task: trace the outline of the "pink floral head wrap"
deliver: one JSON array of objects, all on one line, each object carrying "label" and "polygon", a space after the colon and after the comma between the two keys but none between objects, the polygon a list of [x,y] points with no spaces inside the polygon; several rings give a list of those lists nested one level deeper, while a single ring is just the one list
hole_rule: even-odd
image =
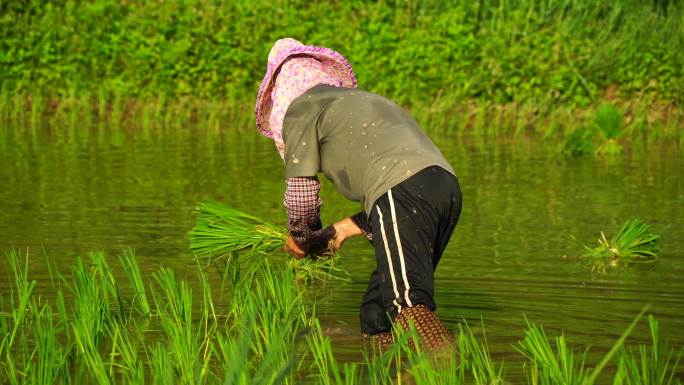
[{"label": "pink floral head wrap", "polygon": [[324,47],[306,46],[291,37],[277,40],[269,53],[267,71],[261,83],[257,97],[255,111],[256,125],[262,134],[274,140],[280,156],[284,159],[284,144],[282,136],[282,129],[283,119],[290,104],[293,100],[314,86],[321,84],[352,88],[356,86],[356,78],[350,64],[340,53]]}]

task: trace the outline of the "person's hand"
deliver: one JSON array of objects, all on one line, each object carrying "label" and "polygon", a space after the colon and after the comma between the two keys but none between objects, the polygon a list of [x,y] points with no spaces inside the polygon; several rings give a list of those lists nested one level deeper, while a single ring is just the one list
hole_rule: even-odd
[{"label": "person's hand", "polygon": [[285,252],[292,256],[297,258],[300,259],[305,256],[306,253],[299,247],[291,236],[288,236],[288,237],[285,243],[284,248]]},{"label": "person's hand", "polygon": [[354,223],[350,217],[348,217],[337,222],[333,225],[336,231],[336,234],[334,238],[334,246],[335,250],[339,250],[342,246],[345,241],[350,238],[356,236],[363,234],[362,230]]}]

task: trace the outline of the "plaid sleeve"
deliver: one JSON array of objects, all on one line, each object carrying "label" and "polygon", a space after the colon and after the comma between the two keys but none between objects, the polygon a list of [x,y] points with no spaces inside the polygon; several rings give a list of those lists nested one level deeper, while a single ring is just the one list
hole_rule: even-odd
[{"label": "plaid sleeve", "polygon": [[351,217],[351,220],[360,228],[364,235],[371,243],[373,239],[372,230],[368,222],[367,217],[365,212],[361,211]]},{"label": "plaid sleeve", "polygon": [[288,218],[288,231],[299,247],[306,253],[310,250],[313,236],[322,229],[322,223],[320,219],[320,208],[322,205],[322,201],[318,195],[320,188],[320,184],[316,176],[312,177],[294,177],[286,178],[286,189],[283,203],[286,209]]}]

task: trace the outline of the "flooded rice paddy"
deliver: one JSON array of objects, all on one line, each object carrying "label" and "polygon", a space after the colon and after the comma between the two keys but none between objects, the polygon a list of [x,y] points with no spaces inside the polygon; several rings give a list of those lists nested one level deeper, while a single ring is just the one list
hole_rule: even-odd
[{"label": "flooded rice paddy", "polygon": [[[615,157],[570,157],[559,154],[554,145],[538,140],[517,139],[514,143],[432,134],[433,139],[456,170],[463,192],[463,214],[435,275],[438,315],[453,328],[464,319],[474,326],[484,323],[490,350],[496,358],[512,363],[522,359],[511,345],[523,337],[526,319],[542,325],[552,337],[563,331],[574,348],[592,347],[590,356],[605,353],[642,308],[649,303],[669,344],[679,348],[684,342],[684,157],[680,147],[653,144],[636,146]],[[113,257],[127,246],[135,249],[143,274],[153,272],[162,264],[190,277],[195,265],[185,237],[194,224],[194,207],[200,200],[213,199],[282,225],[286,219],[282,206],[283,166],[271,141],[253,132],[238,133],[197,128],[166,130],[2,127],[0,131],[0,253],[4,256],[12,249],[30,250],[30,277],[38,281],[37,292],[50,298],[52,284],[42,255],[55,259],[60,268],[68,269],[77,258],[95,250],[105,250]],[[340,359],[354,361],[362,359],[357,311],[374,263],[373,249],[362,238],[346,242],[341,258],[353,281],[328,283],[317,291],[317,313]],[[576,258],[586,245],[595,246],[601,230],[610,236],[629,218],[640,218],[662,237],[662,258],[653,269],[626,268],[601,273]],[[323,221],[327,223],[359,211],[358,204],[344,200],[327,181],[323,187]],[[5,262],[0,265],[0,291],[4,296],[10,292],[10,268]],[[645,342],[648,337],[648,323],[642,321],[630,338],[631,342]]]}]

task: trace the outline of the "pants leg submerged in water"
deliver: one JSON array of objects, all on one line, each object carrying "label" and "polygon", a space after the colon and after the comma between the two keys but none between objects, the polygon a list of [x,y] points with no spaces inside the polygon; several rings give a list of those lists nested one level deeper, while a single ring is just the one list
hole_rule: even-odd
[{"label": "pants leg submerged in water", "polygon": [[430,312],[435,310],[434,293],[434,271],[457,223],[461,208],[461,193],[456,177],[440,167],[432,166],[421,171],[388,191],[374,203],[370,217],[377,267],[371,276],[370,282],[361,307],[361,329],[364,334],[372,335],[392,331],[392,321],[406,309],[405,315],[413,318],[412,313]]}]

